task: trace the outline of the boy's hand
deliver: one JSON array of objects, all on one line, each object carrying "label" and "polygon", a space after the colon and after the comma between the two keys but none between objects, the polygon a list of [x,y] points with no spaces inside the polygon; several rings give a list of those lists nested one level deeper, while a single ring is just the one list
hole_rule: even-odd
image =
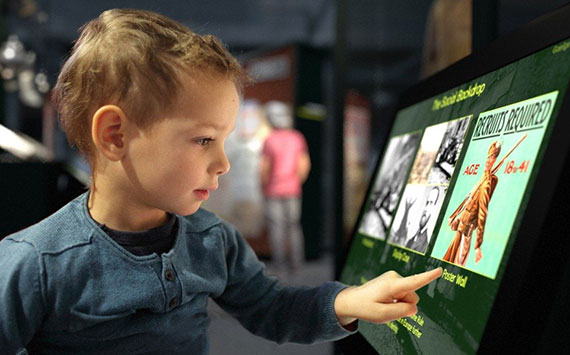
[{"label": "boy's hand", "polygon": [[441,276],[442,267],[407,277],[403,277],[394,271],[389,271],[358,287],[354,286],[342,290],[337,296],[334,303],[335,312],[341,325],[345,326],[358,319],[376,323],[383,323],[415,314],[419,298],[415,291]]}]

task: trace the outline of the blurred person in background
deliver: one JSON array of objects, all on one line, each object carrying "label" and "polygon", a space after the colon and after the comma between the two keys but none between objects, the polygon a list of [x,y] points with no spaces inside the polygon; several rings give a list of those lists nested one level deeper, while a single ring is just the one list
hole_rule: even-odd
[{"label": "blurred person in background", "polygon": [[260,166],[262,187],[266,205],[265,212],[271,250],[272,262],[277,272],[283,274],[288,271],[298,270],[302,266],[304,259],[304,239],[301,225],[302,185],[307,178],[311,168],[311,163],[306,141],[303,135],[293,128],[293,117],[290,107],[285,103],[278,101],[268,101],[264,107],[267,118],[273,129],[264,142]]}]

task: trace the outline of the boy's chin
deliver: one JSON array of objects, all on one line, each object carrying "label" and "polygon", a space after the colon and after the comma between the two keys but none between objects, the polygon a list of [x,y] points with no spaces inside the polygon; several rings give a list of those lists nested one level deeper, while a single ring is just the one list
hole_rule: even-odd
[{"label": "boy's chin", "polygon": [[183,208],[178,208],[175,210],[169,212],[183,216],[191,215],[195,213],[200,209],[201,203],[193,203],[188,206]]}]

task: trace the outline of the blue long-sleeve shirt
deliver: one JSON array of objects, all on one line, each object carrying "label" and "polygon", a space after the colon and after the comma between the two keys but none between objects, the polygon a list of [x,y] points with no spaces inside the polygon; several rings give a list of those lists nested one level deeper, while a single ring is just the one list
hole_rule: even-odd
[{"label": "blue long-sleeve shirt", "polygon": [[42,222],[7,237],[0,242],[0,354],[12,354],[25,348],[47,354],[75,353],[90,354],[115,353],[206,354],[208,350],[207,329],[209,322],[206,308],[209,296],[253,333],[278,342],[308,343],[338,339],[349,334],[338,322],[333,307],[335,297],[344,285],[330,281],[317,288],[282,286],[275,278],[265,276],[263,265],[234,228],[211,213],[201,209],[193,215],[185,217],[177,216],[178,233],[174,246],[168,253],[137,256],[131,254],[105,234],[90,217],[86,205],[88,193],[82,195]]}]

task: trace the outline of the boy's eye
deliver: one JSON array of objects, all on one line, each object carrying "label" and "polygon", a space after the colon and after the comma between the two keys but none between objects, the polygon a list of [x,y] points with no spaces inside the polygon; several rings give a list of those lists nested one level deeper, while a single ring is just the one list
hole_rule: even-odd
[{"label": "boy's eye", "polygon": [[205,138],[200,138],[196,139],[196,142],[201,146],[208,146],[212,141],[213,143],[213,139],[208,137],[203,137]]}]

